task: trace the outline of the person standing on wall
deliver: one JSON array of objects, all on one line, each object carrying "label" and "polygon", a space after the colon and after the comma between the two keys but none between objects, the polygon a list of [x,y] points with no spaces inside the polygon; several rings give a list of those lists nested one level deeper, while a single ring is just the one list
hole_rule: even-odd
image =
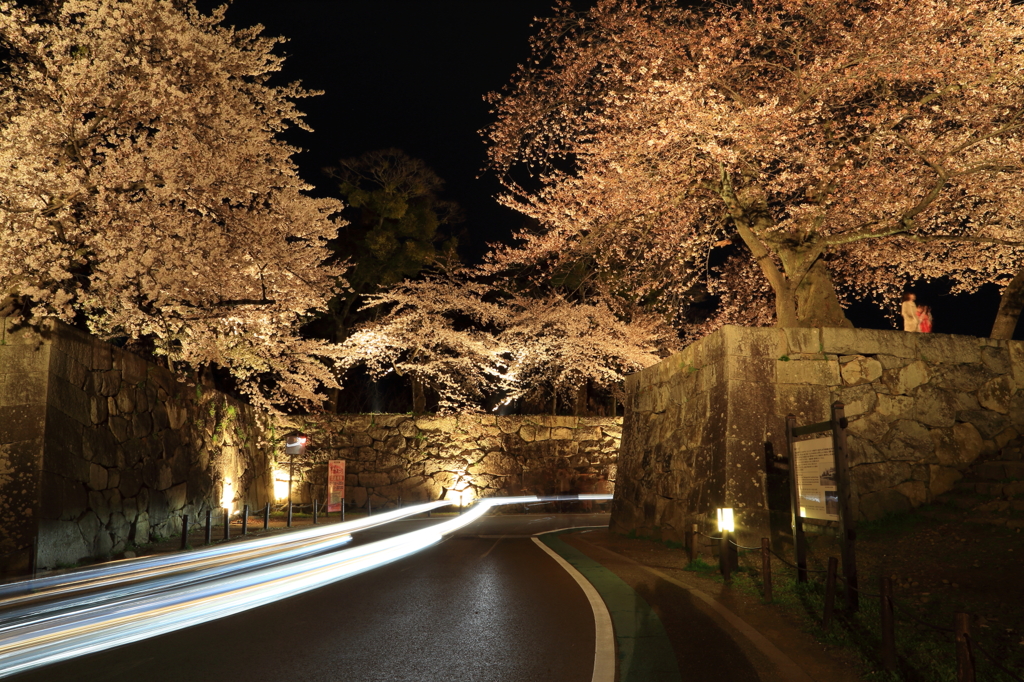
[{"label": "person standing on wall", "polygon": [[930,306],[922,305],[917,307],[918,331],[922,333],[930,333],[932,330],[932,316],[930,310]]},{"label": "person standing on wall", "polygon": [[917,332],[919,327],[918,310],[916,303],[916,294],[908,292],[903,295],[901,307],[901,312],[903,320],[903,330],[907,332]]}]

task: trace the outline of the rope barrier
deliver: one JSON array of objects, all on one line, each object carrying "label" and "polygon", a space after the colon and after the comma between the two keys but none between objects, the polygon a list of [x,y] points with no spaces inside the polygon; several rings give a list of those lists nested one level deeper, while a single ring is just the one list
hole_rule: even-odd
[{"label": "rope barrier", "polygon": [[[774,556],[785,564],[799,571],[801,569],[797,566],[791,563],[778,554],[774,550],[768,549]],[[827,569],[825,570],[809,569],[803,569],[808,572],[813,573],[827,573]]]},{"label": "rope barrier", "polygon": [[730,543],[739,549],[750,550],[760,550],[762,547],[749,547],[740,545],[736,542],[730,539]]},{"label": "rope barrier", "polygon": [[982,647],[978,641],[968,635],[969,640],[977,650],[984,654],[989,661],[991,663],[1000,670],[1018,682],[1024,682],[1024,680],[1019,676],[999,663],[997,659]]},{"label": "rope barrier", "polygon": [[912,621],[939,632],[955,635],[955,629],[935,625],[922,620],[916,617],[904,606],[897,603],[895,599],[892,599],[893,606],[898,608],[899,611]]}]

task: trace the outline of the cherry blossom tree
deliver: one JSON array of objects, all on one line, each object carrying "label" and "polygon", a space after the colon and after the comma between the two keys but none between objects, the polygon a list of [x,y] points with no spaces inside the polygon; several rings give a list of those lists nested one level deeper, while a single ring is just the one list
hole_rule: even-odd
[{"label": "cherry blossom tree", "polygon": [[291,158],[295,150],[277,137],[290,126],[306,127],[293,100],[313,94],[297,85],[271,86],[267,82],[283,62],[272,50],[282,40],[261,36],[262,27],[239,29],[222,26],[225,7],[204,16],[190,0],[61,0],[35,8],[0,2],[0,44],[7,58],[0,74],[0,308],[35,325],[47,318],[85,321],[93,332],[106,338],[146,339],[176,367],[218,365],[230,369],[242,389],[259,402],[319,401],[318,386],[336,385],[322,359],[339,354],[330,345],[297,337],[297,327],[332,297],[345,265],[326,266],[327,242],[337,233],[340,201],[310,198]]},{"label": "cherry blossom tree", "polygon": [[[706,274],[709,255],[718,248],[740,249],[772,288],[777,325],[829,326],[846,324],[836,287],[845,296],[889,296],[914,278],[950,275],[964,291],[991,281],[1005,283],[1021,264],[1022,150],[1024,8],[1005,0],[956,3],[945,0],[757,0],[688,11],[666,0],[600,0],[592,10],[577,14],[564,2],[554,18],[542,22],[532,44],[533,54],[504,92],[492,95],[497,121],[488,129],[490,162],[508,188],[502,202],[538,220],[541,231],[520,234],[521,244],[495,253],[492,267],[505,268],[544,261],[557,267],[586,258],[619,277],[622,289],[668,300],[689,297]],[[749,288],[748,281],[733,279],[725,285],[741,293]]]},{"label": "cherry blossom tree", "polygon": [[453,273],[438,273],[417,281],[408,281],[379,294],[369,296],[367,306],[381,306],[386,312],[378,319],[362,326],[344,342],[349,364],[364,364],[378,378],[392,371],[420,380],[438,395],[440,411],[480,408],[498,395],[505,404],[517,399],[548,400],[558,395],[571,399],[586,384],[614,394],[626,375],[653,364],[679,346],[678,336],[658,315],[637,313],[629,317],[615,312],[605,302],[574,303],[557,294],[530,296],[505,290],[502,286],[490,284],[476,272],[463,270]]}]

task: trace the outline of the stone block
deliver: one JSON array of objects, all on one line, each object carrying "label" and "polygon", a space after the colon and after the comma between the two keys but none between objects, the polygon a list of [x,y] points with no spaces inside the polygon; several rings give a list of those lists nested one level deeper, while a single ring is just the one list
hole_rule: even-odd
[{"label": "stone block", "polygon": [[930,465],[930,471],[929,492],[932,499],[953,489],[956,482],[962,479],[962,475],[958,470],[954,468],[935,465]]},{"label": "stone block", "polygon": [[928,425],[936,427],[952,426],[955,422],[956,410],[956,401],[953,395],[948,391],[943,390],[929,384],[917,388],[914,392],[914,419]]},{"label": "stone block", "polygon": [[975,337],[941,334],[914,334],[917,338],[918,356],[922,360],[929,363],[966,364],[980,364],[981,358],[981,345]]},{"label": "stone block", "polygon": [[1009,412],[1012,397],[1016,388],[1012,379],[1009,375],[1001,375],[988,381],[979,388],[977,396],[981,405],[990,410],[1004,414]]},{"label": "stone block", "polygon": [[881,491],[892,488],[911,478],[912,467],[910,463],[899,461],[883,461],[875,463],[859,465],[851,468],[851,477],[854,489],[862,496],[868,493]]},{"label": "stone block", "polygon": [[90,372],[86,366],[60,350],[55,348],[51,350],[51,356],[50,368],[51,376],[59,377],[77,388],[85,390],[87,383],[91,384]]},{"label": "stone block", "polygon": [[90,410],[90,397],[84,390],[71,384],[60,377],[51,375],[48,384],[48,404],[83,425],[92,425],[92,420]]},{"label": "stone block", "polygon": [[914,399],[908,396],[901,395],[879,394],[877,397],[878,402],[876,412],[879,417],[886,421],[893,421],[903,419],[912,419],[914,416],[915,406]]},{"label": "stone block", "polygon": [[415,424],[421,431],[428,432],[435,432],[454,433],[456,426],[456,419],[452,416],[422,416],[416,418]]},{"label": "stone block", "polygon": [[40,372],[45,373],[49,371],[50,357],[50,346],[46,344],[38,347],[31,345],[0,345],[0,374],[24,374]]},{"label": "stone block", "polygon": [[[829,386],[836,386],[841,383],[838,363],[834,360],[775,360],[774,365],[775,380],[779,383],[803,384]],[[772,379],[771,373],[766,373],[763,377],[755,376],[750,380],[771,383]]]},{"label": "stone block", "polygon": [[915,480],[905,482],[900,484],[893,489],[906,497],[912,507],[917,507],[929,502],[929,492],[927,484],[924,482]]},{"label": "stone block", "polygon": [[91,548],[86,545],[77,522],[45,519],[41,519],[39,526],[39,536],[37,550],[37,564],[39,568],[48,569],[74,564],[90,554]]},{"label": "stone block", "polygon": [[720,337],[725,355],[734,355],[754,357],[778,358],[788,353],[788,342],[786,334],[782,329],[775,327],[743,327],[731,325],[725,325],[717,333]]},{"label": "stone block", "polygon": [[993,439],[1007,427],[1009,420],[1007,416],[988,410],[961,410],[956,413],[956,417],[958,421],[971,423],[977,428],[983,439]]},{"label": "stone block", "polygon": [[822,352],[829,354],[844,355],[875,355],[882,354],[899,357],[912,358],[917,355],[914,337],[919,335],[904,332],[863,329],[841,328],[822,328],[821,333]]},{"label": "stone block", "polygon": [[937,453],[940,464],[950,466],[963,467],[975,461],[984,449],[984,442],[977,428],[968,423],[957,423],[953,428],[953,446],[952,458],[937,447]]},{"label": "stone block", "polygon": [[146,380],[148,364],[144,359],[132,353],[119,349],[113,349],[112,364],[121,370],[122,375],[124,382],[134,386]]},{"label": "stone block", "polygon": [[115,397],[115,401],[117,406],[118,414],[125,415],[131,415],[135,410],[136,401],[135,398],[136,390],[125,382],[120,388]]},{"label": "stone block", "polygon": [[168,510],[172,513],[179,512],[184,508],[187,500],[187,483],[181,483],[166,490],[165,494],[168,506]]},{"label": "stone block", "polygon": [[987,369],[995,374],[1012,374],[1013,369],[1010,357],[1010,352],[1008,348],[1002,347],[986,346],[981,348],[981,356],[982,362]]},{"label": "stone block", "polygon": [[823,352],[823,348],[820,336],[820,330],[817,328],[785,328],[783,331],[785,335],[789,353],[805,353],[810,354]]},{"label": "stone block", "polygon": [[842,365],[840,369],[843,384],[849,386],[855,386],[861,384],[869,384],[874,382],[881,378],[883,370],[881,363],[874,358],[870,358],[863,356],[855,356],[855,359]]},{"label": "stone block", "polygon": [[835,398],[844,404],[845,412],[848,418],[856,416],[868,414],[876,410],[878,403],[878,397],[873,387],[869,385],[860,385],[862,386],[836,388]]},{"label": "stone block", "polygon": [[47,395],[47,374],[42,372],[4,373],[4,368],[0,366],[0,405],[7,406],[38,404],[45,404]]},{"label": "stone block", "polygon": [[41,439],[44,433],[44,428],[46,409],[43,404],[31,405],[0,406],[0,444]]},{"label": "stone block", "polygon": [[937,459],[933,454],[935,448],[935,444],[931,437],[930,430],[918,422],[904,419],[895,421],[885,437],[884,442],[889,460],[925,461]]}]

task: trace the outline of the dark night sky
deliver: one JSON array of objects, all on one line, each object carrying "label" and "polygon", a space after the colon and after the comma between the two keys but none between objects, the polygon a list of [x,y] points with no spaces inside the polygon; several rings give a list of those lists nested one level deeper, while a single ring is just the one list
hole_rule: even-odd
[{"label": "dark night sky", "polygon": [[[478,132],[490,122],[489,105],[481,99],[487,92],[500,89],[527,55],[533,17],[550,14],[551,0],[235,0],[229,11],[227,23],[242,26],[264,24],[266,34],[290,38],[278,51],[288,55],[283,73],[283,81],[301,80],[307,88],[326,91],[324,95],[299,102],[315,132],[291,134],[289,140],[306,150],[297,157],[304,179],[329,191],[330,183],[321,170],[343,158],[393,146],[427,162],[447,183],[443,197],[460,203],[466,214],[462,252],[467,259],[479,258],[489,241],[503,240],[523,223],[521,217],[493,201],[499,187],[493,178],[481,174],[486,149]],[[575,0],[576,7],[589,7],[591,0]]]},{"label": "dark night sky", "polygon": [[[519,215],[498,205],[493,198],[499,189],[495,179],[481,172],[486,150],[478,132],[492,120],[482,96],[507,84],[518,63],[526,60],[533,17],[549,15],[555,0],[235,0],[228,13],[228,23],[243,26],[263,24],[267,34],[290,38],[279,50],[287,56],[281,82],[301,80],[307,88],[326,91],[324,95],[299,102],[315,133],[293,132],[287,139],[306,150],[297,157],[303,177],[326,193],[333,188],[321,169],[343,158],[393,146],[427,162],[447,183],[443,197],[458,202],[466,212],[460,249],[467,260],[476,261],[490,242],[507,239],[524,221]],[[973,296],[948,296],[943,285],[916,286],[920,301],[933,306],[936,332],[988,335],[999,302],[994,287]],[[858,327],[893,328],[893,323],[872,304],[855,305],[847,312]],[[595,0],[573,0],[573,6],[585,10]],[[220,2],[203,0],[199,6],[206,9]]]}]

